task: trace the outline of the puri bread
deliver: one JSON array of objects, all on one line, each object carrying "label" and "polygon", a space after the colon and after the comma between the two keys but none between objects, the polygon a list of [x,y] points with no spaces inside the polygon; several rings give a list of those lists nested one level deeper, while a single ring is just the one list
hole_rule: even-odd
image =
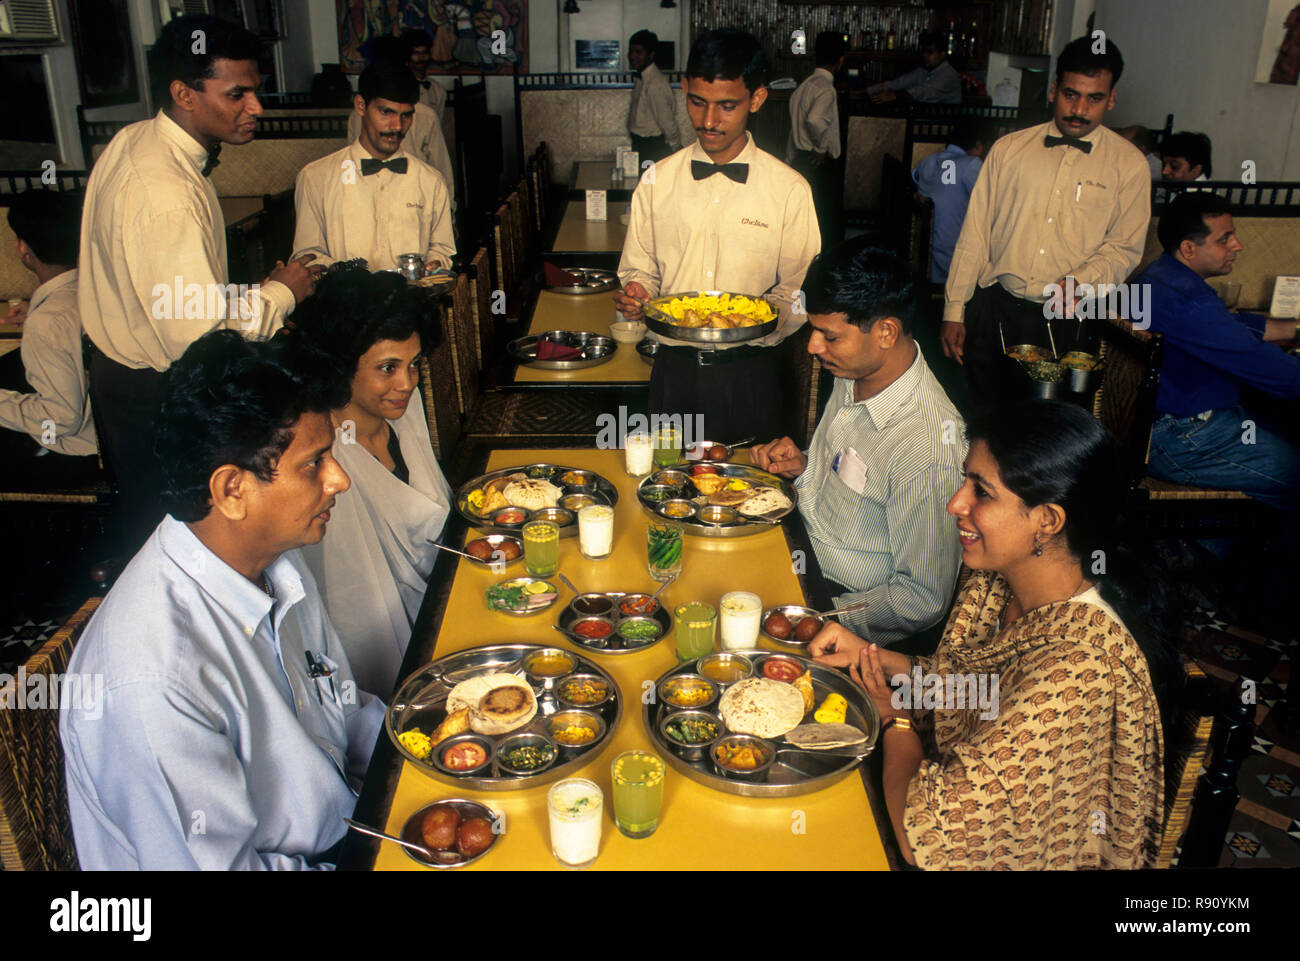
[{"label": "puri bread", "polygon": [[805,713],[804,698],[792,684],[765,678],[747,678],[730,687],[722,696],[719,703],[719,712],[730,732],[750,734],[762,738],[779,737],[799,725]]},{"label": "puri bread", "polygon": [[708,496],[708,503],[721,506],[736,507],[750,498],[752,491],[733,491],[724,489],[712,494]]},{"label": "puri bread", "polygon": [[485,694],[497,687],[509,684],[526,687],[527,683],[517,675],[506,673],[490,673],[473,677],[456,685],[451,689],[446,702],[446,709],[449,715],[462,709],[476,707]]},{"label": "puri bread", "polygon": [[513,683],[497,685],[483,695],[476,706],[470,709],[470,728],[479,734],[498,735],[507,733],[531,721],[537,712],[537,703],[532,688],[518,678],[513,678]]}]

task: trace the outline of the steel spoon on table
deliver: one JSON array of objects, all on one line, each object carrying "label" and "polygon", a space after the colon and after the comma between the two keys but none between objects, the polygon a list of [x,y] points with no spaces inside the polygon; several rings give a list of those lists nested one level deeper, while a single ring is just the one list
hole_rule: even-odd
[{"label": "steel spoon on table", "polygon": [[[452,863],[448,860],[449,852],[437,852],[420,845],[389,834],[349,818],[344,817],[345,821],[349,827],[362,833],[398,844],[415,852],[432,862]],[[453,860],[459,860],[459,856],[451,856]]]},{"label": "steel spoon on table", "polygon": [[835,615],[853,612],[864,609],[870,605],[866,600],[840,608],[825,612],[819,612],[816,616],[823,618],[829,617]]}]

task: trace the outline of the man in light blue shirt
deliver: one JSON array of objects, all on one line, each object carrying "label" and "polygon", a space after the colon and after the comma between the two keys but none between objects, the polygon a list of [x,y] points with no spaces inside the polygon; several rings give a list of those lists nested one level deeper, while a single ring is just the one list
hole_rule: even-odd
[{"label": "man in light blue shirt", "polygon": [[995,138],[990,125],[975,118],[962,118],[954,124],[949,143],[942,152],[927,157],[913,170],[912,176],[920,194],[933,202],[930,272],[930,281],[939,284],[946,283],[948,270],[969,202],[982,162],[982,157]]},{"label": "man in light blue shirt", "polygon": [[330,454],[334,435],[327,411],[341,404],[337,388],[317,388],[281,364],[279,344],[246,342],[235,331],[217,331],[198,339],[168,371],[155,441],[169,514],[127,567],[88,626],[68,666],[68,674],[102,680],[102,704],[63,703],[60,723],[71,817],[79,859],[84,869],[275,869],[330,868],[383,717],[383,703],[359,690],[311,575],[294,548],[321,540],[336,496],[348,490],[349,479]]},{"label": "man in light blue shirt", "polygon": [[871,249],[856,251],[842,247],[813,261],[804,284],[808,320],[813,329],[808,349],[837,379],[806,456],[788,436],[753,449],[751,459],[757,467],[794,479],[802,514],[823,575],[829,580],[836,608],[865,601],[866,609],[840,616],[845,627],[874,642],[887,644],[906,639],[935,624],[949,607],[962,553],[946,504],[961,484],[965,452],[964,423],[928,367],[911,334],[915,296],[908,266],[893,254]]}]

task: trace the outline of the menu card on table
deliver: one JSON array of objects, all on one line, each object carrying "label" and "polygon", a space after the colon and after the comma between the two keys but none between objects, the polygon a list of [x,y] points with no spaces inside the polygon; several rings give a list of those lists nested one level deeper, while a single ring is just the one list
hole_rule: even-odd
[{"label": "menu card on table", "polygon": [[1269,311],[1269,316],[1279,319],[1300,319],[1300,276],[1277,276],[1272,302]]},{"label": "menu card on table", "polygon": [[605,190],[586,190],[586,221],[607,221],[607,195]]}]

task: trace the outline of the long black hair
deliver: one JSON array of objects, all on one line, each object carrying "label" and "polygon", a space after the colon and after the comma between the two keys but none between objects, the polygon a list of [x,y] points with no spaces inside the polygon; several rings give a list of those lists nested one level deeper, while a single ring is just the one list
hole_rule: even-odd
[{"label": "long black hair", "polygon": [[1177,610],[1171,585],[1132,518],[1122,474],[1119,449],[1105,428],[1079,406],[1055,401],[1035,400],[977,413],[967,425],[969,442],[984,441],[997,464],[1003,484],[1030,508],[1049,503],[1059,505],[1065,514],[1064,534],[1069,552],[1079,559],[1084,573],[1095,582],[1103,599],[1117,612],[1144,652],[1167,731],[1178,667],[1175,646]]}]

